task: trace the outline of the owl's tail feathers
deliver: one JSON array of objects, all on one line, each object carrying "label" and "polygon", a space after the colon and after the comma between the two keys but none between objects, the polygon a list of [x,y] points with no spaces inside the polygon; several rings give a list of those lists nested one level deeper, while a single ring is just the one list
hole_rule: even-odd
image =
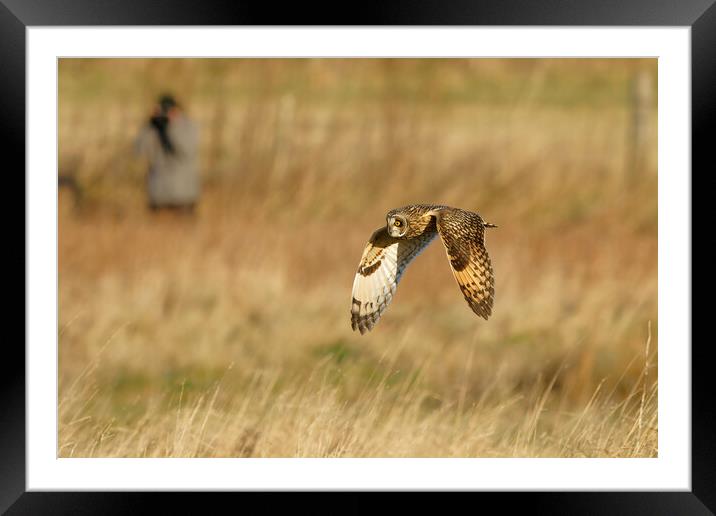
[{"label": "owl's tail feathers", "polygon": [[488,223],[484,223],[484,227],[487,228],[496,228],[500,226],[494,224]]}]

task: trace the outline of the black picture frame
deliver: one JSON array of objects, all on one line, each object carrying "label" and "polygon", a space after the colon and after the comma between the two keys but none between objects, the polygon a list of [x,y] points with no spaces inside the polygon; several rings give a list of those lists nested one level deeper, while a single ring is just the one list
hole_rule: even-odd
[{"label": "black picture frame", "polygon": [[[26,29],[33,26],[140,25],[418,25],[686,26],[691,27],[692,121],[692,193],[700,193],[693,186],[693,179],[713,173],[712,136],[716,118],[716,0],[538,0],[465,0],[363,4],[320,4],[288,3],[279,8],[267,2],[174,0],[82,0],[64,1],[42,0],[0,0],[0,124],[5,160],[25,168]],[[499,503],[502,511],[523,507],[552,514],[713,514],[716,509],[716,407],[710,375],[709,349],[714,345],[707,339],[692,341],[692,490],[688,492],[581,492],[477,493]],[[111,493],[26,492],[25,354],[17,339],[6,338],[0,386],[3,404],[0,413],[0,511],[8,510],[8,514],[114,514],[151,508],[148,498],[161,502],[163,512],[207,512],[206,495],[197,500],[185,494]],[[12,264],[26,260],[23,230],[23,246],[5,251]],[[6,221],[17,220],[17,210],[6,209]],[[713,263],[713,250],[699,255]],[[424,505],[422,495],[410,499]],[[369,509],[375,502],[367,502],[363,507]],[[689,345],[672,342],[667,345]],[[356,505],[345,505],[356,511]]]}]

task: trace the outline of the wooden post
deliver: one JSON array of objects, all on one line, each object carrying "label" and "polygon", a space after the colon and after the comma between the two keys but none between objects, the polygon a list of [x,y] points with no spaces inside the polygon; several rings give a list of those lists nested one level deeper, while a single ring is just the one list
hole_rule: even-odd
[{"label": "wooden post", "polygon": [[631,90],[631,121],[630,136],[627,143],[628,147],[628,175],[633,180],[642,175],[646,166],[646,156],[652,128],[652,108],[653,96],[652,75],[645,69],[638,69],[632,79]]}]

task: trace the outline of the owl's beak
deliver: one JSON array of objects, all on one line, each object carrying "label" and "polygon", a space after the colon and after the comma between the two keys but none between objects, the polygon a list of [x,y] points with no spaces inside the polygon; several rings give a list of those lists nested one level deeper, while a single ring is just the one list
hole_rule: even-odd
[{"label": "owl's beak", "polygon": [[394,226],[395,218],[396,217],[389,217],[387,221],[388,231],[389,235],[392,237],[396,238],[400,236],[400,230]]}]

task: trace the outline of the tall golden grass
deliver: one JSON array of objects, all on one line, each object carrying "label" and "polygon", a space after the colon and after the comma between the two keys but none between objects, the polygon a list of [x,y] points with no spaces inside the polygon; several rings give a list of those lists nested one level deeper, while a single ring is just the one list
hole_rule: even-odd
[{"label": "tall golden grass", "polygon": [[[361,59],[123,60],[59,60],[59,174],[74,177],[83,191],[79,202],[61,190],[59,217],[59,455],[63,457],[648,457],[657,455],[657,234],[656,101],[649,101],[647,116],[635,116],[634,77],[656,77],[656,60],[387,60]],[[488,232],[487,243],[497,278],[494,314],[488,322],[474,316],[461,297],[438,241],[408,268],[391,306],[371,333],[361,337],[349,328],[350,289],[363,246],[390,208],[417,202],[443,203],[476,211],[500,227]],[[157,95],[165,89],[173,90],[202,128],[203,195],[196,218],[153,216],[146,211],[143,184],[144,163],[132,155],[132,141]]]}]

